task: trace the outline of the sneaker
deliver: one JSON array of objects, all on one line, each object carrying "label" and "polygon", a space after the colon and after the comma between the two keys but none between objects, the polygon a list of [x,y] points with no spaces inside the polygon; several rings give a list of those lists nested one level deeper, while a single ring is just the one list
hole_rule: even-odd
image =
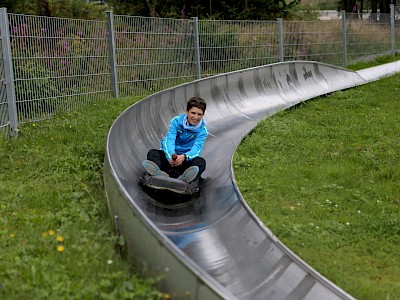
[{"label": "sneaker", "polygon": [[152,161],[148,160],[144,160],[142,163],[142,167],[143,166],[149,175],[155,176],[157,175],[169,177],[169,175],[165,172],[161,170],[157,164]]},{"label": "sneaker", "polygon": [[182,175],[181,175],[177,178],[185,182],[189,183],[193,181],[197,176],[199,172],[199,167],[197,166],[192,166],[188,168],[187,168]]}]

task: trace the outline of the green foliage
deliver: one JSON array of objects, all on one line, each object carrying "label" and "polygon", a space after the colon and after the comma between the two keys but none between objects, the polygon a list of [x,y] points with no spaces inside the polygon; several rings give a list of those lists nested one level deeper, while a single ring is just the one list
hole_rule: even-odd
[{"label": "green foliage", "polygon": [[27,14],[40,15],[65,18],[86,19],[105,19],[105,11],[109,8],[105,5],[100,5],[82,0],[50,0],[40,1],[18,0],[11,1],[0,1],[0,6],[6,7],[10,13]]},{"label": "green foliage", "polygon": [[120,112],[138,99],[112,100],[99,101],[87,108],[46,121],[22,126],[19,139],[8,139],[0,142],[0,178],[1,182],[0,195],[0,241],[1,245],[0,292],[0,299],[161,299],[162,295],[154,287],[156,279],[144,280],[138,277],[139,271],[135,270],[113,250],[120,241],[115,237],[107,207],[102,178],[105,140],[110,126]]},{"label": "green foliage", "polygon": [[107,9],[107,5],[100,5],[93,3],[86,3],[86,1],[78,0],[49,0],[51,16],[55,16],[59,17],[79,19],[84,19],[101,20],[106,18],[105,12]]},{"label": "green foliage", "polygon": [[400,264],[397,257],[400,240],[400,189],[398,183],[400,179],[400,157],[398,149],[400,126],[398,112],[400,108],[398,83],[400,74],[366,85],[304,103],[295,108],[284,111],[263,121],[240,145],[234,159],[234,168],[239,187],[244,197],[260,219],[290,248],[318,271],[358,299],[399,299]]},{"label": "green foliage", "polygon": [[288,13],[285,18],[286,21],[290,20],[303,21],[313,20],[317,20],[319,15],[319,11],[315,6],[305,5],[297,5],[292,7]]},{"label": "green foliage", "polygon": [[[33,64],[28,62],[24,65],[18,65],[15,69],[16,78],[40,78],[40,80],[34,79],[31,84],[25,84],[25,81],[15,85],[15,90],[16,96],[19,101],[17,104],[17,108],[19,120],[28,120],[35,118],[39,119],[43,116],[51,114],[55,108],[51,104],[51,100],[45,99],[57,94],[58,89],[55,83],[51,78],[52,73],[49,69],[42,65]],[[29,101],[33,99],[39,99],[41,100]]]},{"label": "green foliage", "polygon": [[27,14],[36,14],[37,11],[36,6],[36,1],[24,0],[12,0],[10,4],[5,3],[5,6],[3,3],[2,7],[6,7],[8,12],[10,13]]},{"label": "green foliage", "polygon": [[299,5],[302,9],[309,10],[307,9],[320,10],[340,10],[341,2],[343,0],[302,0],[300,5]]},{"label": "green foliage", "polygon": [[12,52],[16,95],[19,120],[24,121],[36,120],[48,117],[57,111],[65,111],[66,107],[70,107],[72,101],[80,104],[88,98],[81,95],[93,93],[99,94],[103,91],[103,96],[108,97],[107,85],[110,89],[109,63],[107,55],[108,46],[105,40],[106,28],[104,22],[89,22],[81,20],[65,19],[52,19],[24,15],[10,17],[11,47]]},{"label": "green foliage", "polygon": [[359,61],[359,62],[353,64],[348,66],[347,68],[353,70],[358,70],[363,69],[369,67],[376,66],[387,63],[396,61],[400,59],[400,53],[396,53],[395,56],[391,55],[384,56],[380,56],[376,57],[372,60]]},{"label": "green foliage", "polygon": [[146,1],[131,1],[109,0],[110,6],[111,6],[114,13],[118,15],[123,15],[142,16],[149,16],[150,14]]},{"label": "green foliage", "polygon": [[203,19],[213,19],[236,20],[248,19],[249,20],[272,20],[278,17],[284,17],[289,15],[291,9],[300,3],[298,0],[287,1],[283,0],[275,1],[269,0],[237,1],[230,0],[220,1],[199,0],[195,1],[187,1],[179,0],[171,2],[153,1],[111,0],[110,5],[120,14],[137,15],[157,17],[187,18],[196,17]]},{"label": "green foliage", "polygon": [[[240,25],[235,26],[234,24],[216,24],[212,21],[202,22],[198,25],[200,26],[199,31],[203,33],[200,46],[200,57],[207,58],[207,61],[202,64],[202,72],[206,74],[214,74],[228,72],[234,69],[232,65],[233,61],[238,58],[241,57],[240,48],[236,47],[239,43],[238,36],[240,35],[237,34],[240,29]],[[218,70],[215,70],[216,65],[218,65]]]}]

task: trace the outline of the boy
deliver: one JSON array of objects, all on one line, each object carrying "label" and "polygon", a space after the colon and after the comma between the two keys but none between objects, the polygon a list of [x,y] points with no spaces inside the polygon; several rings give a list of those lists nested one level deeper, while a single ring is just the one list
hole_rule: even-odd
[{"label": "boy", "polygon": [[173,177],[189,183],[200,177],[201,173],[206,169],[206,162],[200,155],[203,149],[208,133],[206,125],[203,118],[206,108],[206,104],[205,100],[199,97],[193,97],[188,100],[186,112],[173,118],[170,122],[170,126],[165,138],[161,140],[161,150],[151,149],[147,155],[147,159],[143,161],[142,165],[150,175],[159,175]]}]

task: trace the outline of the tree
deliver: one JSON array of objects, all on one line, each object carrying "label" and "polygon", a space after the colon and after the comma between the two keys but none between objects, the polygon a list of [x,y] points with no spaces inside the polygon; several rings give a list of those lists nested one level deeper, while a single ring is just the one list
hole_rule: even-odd
[{"label": "tree", "polygon": [[8,9],[6,10],[11,10],[13,6],[13,5],[15,2],[15,0],[0,0],[0,7],[4,7]]},{"label": "tree", "polygon": [[379,7],[380,13],[387,14],[391,13],[390,12],[390,7],[391,1],[389,0],[380,0],[379,3]]},{"label": "tree", "polygon": [[341,9],[339,10],[343,10],[350,13],[353,11],[353,8],[356,3],[356,1],[354,0],[341,0]]},{"label": "tree", "polygon": [[36,9],[37,7],[37,15],[43,16],[47,16],[50,17],[51,15],[49,4],[49,1],[47,0],[37,0]]},{"label": "tree", "polygon": [[8,9],[6,10],[11,13],[20,13],[33,14],[35,13],[36,5],[35,1],[23,0],[0,0],[0,7],[4,7]]},{"label": "tree", "polygon": [[158,1],[154,0],[146,0],[146,4],[147,3],[150,15],[150,17],[157,17],[158,15],[156,11],[156,7],[157,3],[156,2]]},{"label": "tree", "polygon": [[122,14],[146,16],[175,17],[173,18],[188,18],[192,17],[221,19],[230,20],[246,19],[263,20],[268,20],[286,16],[290,13],[290,9],[299,3],[299,0],[247,0],[223,0],[219,1],[213,0],[166,0],[162,1],[158,0],[110,0],[110,4],[116,13]]},{"label": "tree", "polygon": [[0,7],[6,7],[8,12],[22,14],[30,14],[44,16],[87,19],[104,19],[105,15],[106,5],[100,5],[93,3],[89,3],[85,0],[34,0],[36,1],[28,0],[0,0]]},{"label": "tree", "polygon": [[[390,4],[392,4],[396,5],[396,0],[372,0],[366,1],[366,3],[365,4],[363,0],[355,1],[357,0],[341,0],[340,3],[341,10],[345,10],[347,12],[352,12],[353,7],[355,4],[359,4],[360,9],[361,13],[364,9],[371,9],[371,13],[376,14],[378,11],[379,8],[379,12],[385,14],[389,14],[390,12]],[[367,8],[363,5],[366,4]]]}]

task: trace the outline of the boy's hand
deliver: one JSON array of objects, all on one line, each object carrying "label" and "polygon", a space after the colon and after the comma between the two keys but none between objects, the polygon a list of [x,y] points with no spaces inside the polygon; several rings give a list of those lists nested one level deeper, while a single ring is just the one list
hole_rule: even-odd
[{"label": "boy's hand", "polygon": [[174,167],[182,165],[182,163],[183,163],[185,159],[185,155],[183,154],[181,155],[173,154],[172,157],[169,162],[172,167]]}]

